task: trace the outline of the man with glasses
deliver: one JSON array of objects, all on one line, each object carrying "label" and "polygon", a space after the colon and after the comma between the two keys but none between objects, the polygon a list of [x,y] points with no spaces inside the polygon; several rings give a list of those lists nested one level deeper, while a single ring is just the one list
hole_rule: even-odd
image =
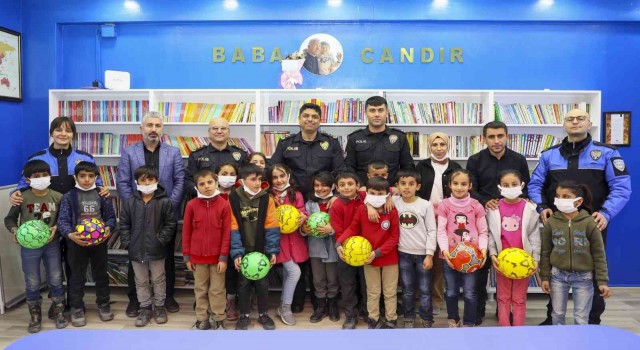
[{"label": "man with glasses", "polygon": [[192,176],[200,169],[210,169],[214,172],[218,165],[226,163],[233,163],[237,165],[245,163],[247,159],[247,153],[241,149],[228,144],[230,133],[229,122],[223,118],[214,118],[209,123],[208,133],[211,144],[202,147],[191,153],[189,157],[185,179],[185,191],[189,198],[194,198],[196,195],[195,184]]},{"label": "man with glasses", "polygon": [[[573,180],[590,188],[593,196],[593,217],[602,233],[603,240],[606,246],[607,226],[611,219],[622,210],[630,198],[631,190],[631,183],[629,173],[624,161],[615,147],[594,141],[589,133],[592,124],[588,113],[579,109],[573,109],[567,113],[564,119],[564,128],[567,134],[561,144],[550,147],[541,154],[539,164],[534,171],[529,186],[529,196],[538,206],[542,221],[545,222],[555,212],[554,200],[557,184],[563,180]],[[600,324],[600,317],[605,309],[605,303],[594,280],[594,292],[592,306],[589,318],[589,324]],[[547,319],[540,325],[551,325],[551,301],[547,305]]]}]

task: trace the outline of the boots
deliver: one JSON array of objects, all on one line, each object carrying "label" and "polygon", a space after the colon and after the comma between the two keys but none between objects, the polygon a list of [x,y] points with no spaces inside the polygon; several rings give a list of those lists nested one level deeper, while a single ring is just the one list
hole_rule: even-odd
[{"label": "boots", "polygon": [[33,302],[28,302],[28,308],[30,316],[30,321],[28,327],[28,333],[38,333],[41,329],[42,316],[41,311],[41,301],[35,301]]},{"label": "boots", "polygon": [[59,299],[53,298],[52,301],[52,309],[52,319],[55,320],[55,324],[57,329],[62,329],[68,327],[68,321],[64,314],[64,310],[65,306],[64,302],[64,298]]},{"label": "boots", "polygon": [[235,321],[238,320],[239,316],[236,306],[236,299],[235,294],[233,295],[227,295],[226,306],[226,316],[227,320],[231,321]]},{"label": "boots", "polygon": [[322,319],[328,315],[327,308],[327,300],[324,298],[318,298],[316,307],[314,309],[313,313],[310,317],[310,322],[312,323],[316,323],[322,321]]},{"label": "boots", "polygon": [[328,313],[329,317],[332,322],[336,322],[340,320],[340,311],[338,305],[338,300],[337,296],[332,298],[328,298]]}]

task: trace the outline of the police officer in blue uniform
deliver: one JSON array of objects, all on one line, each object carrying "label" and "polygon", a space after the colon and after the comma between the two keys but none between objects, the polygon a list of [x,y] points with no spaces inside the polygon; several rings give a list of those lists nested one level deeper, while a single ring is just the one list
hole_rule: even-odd
[{"label": "police officer in blue uniform", "polygon": [[[534,171],[529,186],[529,196],[538,206],[538,210],[544,223],[551,216],[556,208],[553,206],[556,186],[560,181],[569,179],[588,186],[591,190],[593,195],[593,216],[602,234],[605,245],[608,224],[624,207],[630,198],[631,190],[631,183],[629,173],[625,163],[616,148],[593,140],[588,132],[592,125],[588,113],[579,109],[573,109],[566,114],[564,121],[564,127],[568,136],[558,145],[549,148],[541,154],[539,164]],[[605,309],[605,303],[600,294],[594,278],[594,292],[592,308],[589,317],[589,324],[600,324],[600,317]],[[549,301],[547,319],[541,325],[551,324],[551,305]]]},{"label": "police officer in blue uniform", "polygon": [[388,182],[395,185],[397,171],[402,168],[415,169],[414,162],[405,133],[399,130],[387,127],[388,108],[386,99],[380,96],[372,96],[365,103],[365,111],[368,121],[368,126],[350,134],[347,142],[345,163],[347,167],[358,175],[361,185],[367,184],[367,166],[374,161],[381,161],[387,164],[389,169]]}]

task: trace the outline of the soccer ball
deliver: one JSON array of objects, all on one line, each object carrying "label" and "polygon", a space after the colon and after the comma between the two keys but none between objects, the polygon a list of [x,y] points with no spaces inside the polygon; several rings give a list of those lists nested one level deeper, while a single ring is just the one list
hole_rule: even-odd
[{"label": "soccer ball", "polygon": [[90,245],[97,245],[101,243],[105,240],[106,229],[104,223],[100,220],[96,218],[92,218],[90,219],[83,219],[80,224],[76,226],[76,232],[80,233],[82,238],[87,239],[86,242]]},{"label": "soccer ball", "polygon": [[326,235],[318,231],[318,228],[323,227],[329,224],[330,218],[329,214],[322,212],[316,212],[311,215],[305,223],[306,227],[308,233],[313,236],[318,238],[322,238],[326,236]]},{"label": "soccer ball", "polygon": [[459,242],[456,246],[450,253],[451,258],[450,261],[454,268],[458,271],[465,273],[471,273],[481,268],[481,264],[483,259],[483,255],[480,249],[474,244],[470,242]]},{"label": "soccer ball", "polygon": [[39,249],[45,245],[51,236],[51,232],[49,226],[44,222],[40,220],[31,220],[20,225],[16,233],[16,238],[21,246],[28,249]]},{"label": "soccer ball", "polygon": [[250,280],[259,280],[265,277],[268,273],[270,269],[270,263],[268,258],[263,254],[259,252],[252,252],[247,254],[242,258],[241,263],[241,272],[244,277]]},{"label": "soccer ball", "polygon": [[372,245],[368,240],[361,236],[352,236],[346,240],[343,244],[344,255],[344,259],[346,263],[352,266],[363,266],[365,262],[368,258],[372,251]]},{"label": "soccer ball", "polygon": [[508,248],[501,251],[497,258],[498,262],[498,268],[503,275],[511,279],[522,279],[530,277],[535,272],[534,263],[532,256],[522,249],[516,248]]},{"label": "soccer ball", "polygon": [[284,204],[277,207],[278,220],[280,228],[280,232],[283,234],[289,234],[295,232],[299,227],[297,222],[299,217],[301,213],[297,208],[293,206],[288,204]]}]

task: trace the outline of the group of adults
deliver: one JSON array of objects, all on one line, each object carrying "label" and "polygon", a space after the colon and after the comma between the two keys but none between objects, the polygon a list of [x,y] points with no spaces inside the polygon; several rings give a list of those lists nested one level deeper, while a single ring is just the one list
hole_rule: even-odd
[{"label": "group of adults", "polygon": [[[593,192],[593,216],[602,232],[606,244],[607,225],[624,207],[630,196],[631,190],[629,173],[616,148],[593,140],[589,132],[592,125],[587,111],[575,109],[564,115],[564,129],[567,135],[560,144],[551,147],[542,153],[538,165],[531,176],[526,158],[507,147],[508,129],[502,122],[492,121],[483,126],[482,136],[487,147],[469,158],[466,167],[472,176],[472,196],[488,209],[497,208],[499,198],[498,176],[501,171],[509,169],[518,170],[527,184],[522,194],[537,204],[543,223],[555,209],[553,205],[555,186],[562,180],[569,179],[588,185]],[[291,169],[293,177],[305,199],[313,191],[312,176],[321,171],[337,172],[348,170],[356,173],[362,184],[366,183],[367,164],[380,160],[388,165],[389,182],[394,185],[398,169],[413,168],[420,173],[422,181],[419,196],[432,202],[435,206],[451,194],[448,183],[449,175],[462,166],[449,158],[449,136],[441,132],[433,132],[428,137],[430,157],[415,164],[404,132],[387,126],[388,109],[387,102],[383,97],[373,96],[366,101],[365,110],[368,126],[349,134],[345,158],[338,140],[320,131],[322,108],[309,102],[300,108],[298,120],[301,130],[279,142],[268,164],[283,163]],[[140,128],[143,140],[123,150],[117,174],[117,189],[122,201],[128,199],[135,190],[134,170],[141,165],[153,165],[159,169],[159,183],[169,195],[179,218],[182,199],[194,197],[195,191],[193,176],[198,170],[206,168],[214,170],[218,165],[228,163],[243,164],[247,158],[246,152],[227,143],[231,132],[228,121],[220,118],[211,120],[208,129],[210,144],[190,153],[186,172],[179,149],[161,142],[163,118],[158,112],[149,112],[144,115]],[[75,125],[69,118],[59,117],[52,121],[49,132],[53,142],[48,148],[32,155],[29,160],[42,159],[50,165],[52,176],[50,188],[63,194],[74,187],[74,167],[78,160],[93,161],[91,154],[72,148],[71,141],[76,135]],[[167,248],[168,252],[166,261],[167,289],[166,307],[169,312],[177,312],[180,308],[174,297],[175,275],[174,251],[175,238]],[[485,263],[478,281],[478,295],[477,324],[481,324],[485,314],[487,295],[486,288],[490,265]],[[434,309],[438,310],[444,305],[444,281],[441,264],[432,269],[434,283],[432,289]],[[126,315],[133,317],[137,315],[138,308],[133,271],[129,268],[129,303]],[[606,306],[596,287],[589,323],[598,324]],[[304,304],[306,285],[313,286],[308,277],[302,278],[292,306],[301,311]],[[23,178],[11,196],[12,204],[20,203],[20,193],[28,187]],[[233,283],[228,283],[228,294],[235,294]],[[108,195],[109,191],[102,187],[100,195]],[[542,324],[550,324],[550,305],[548,319]],[[67,279],[70,269],[65,268]]]}]

